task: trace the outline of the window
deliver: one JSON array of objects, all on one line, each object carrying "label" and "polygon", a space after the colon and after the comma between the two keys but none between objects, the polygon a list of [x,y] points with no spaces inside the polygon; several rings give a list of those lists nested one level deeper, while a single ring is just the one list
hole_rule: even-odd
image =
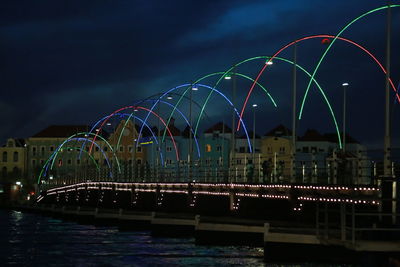
[{"label": "window", "polygon": [[77,165],[80,165],[81,162],[80,159],[77,159],[76,162]]},{"label": "window", "polygon": [[311,147],[311,152],[313,153],[317,152],[317,147]]},{"label": "window", "polygon": [[128,151],[131,152],[133,151],[133,147],[132,146],[128,146]]},{"label": "window", "polygon": [[166,149],[167,152],[171,152],[172,151],[172,147],[171,146],[167,146]]},{"label": "window", "polygon": [[239,147],[239,152],[241,153],[245,153],[245,147]]},{"label": "window", "polygon": [[285,153],[285,147],[280,147],[279,152],[281,153]]},{"label": "window", "polygon": [[45,155],[45,148],[43,145],[41,148],[41,154],[42,156]]},{"label": "window", "polygon": [[309,152],[309,148],[307,147],[303,147],[303,153],[308,153]]},{"label": "window", "polygon": [[54,146],[50,146],[49,151],[50,149],[50,152],[54,151]]},{"label": "window", "polygon": [[2,170],[2,176],[5,177],[7,176],[7,167],[3,167]]},{"label": "window", "polygon": [[40,165],[43,166],[44,164],[44,160],[42,158],[40,161]]},{"label": "window", "polygon": [[103,165],[107,165],[107,160],[105,158],[103,161]]},{"label": "window", "polygon": [[132,160],[131,158],[128,162],[129,165],[131,165],[133,161]]},{"label": "window", "polygon": [[99,147],[96,146],[95,149],[96,153],[97,152],[99,151]]},{"label": "window", "polygon": [[36,164],[36,160],[34,158],[32,161],[32,166],[35,166]]},{"label": "window", "polygon": [[60,167],[64,164],[63,163],[62,159],[59,159],[58,163],[58,167]]},{"label": "window", "polygon": [[218,145],[216,149],[218,152],[222,151],[222,146],[220,145]]},{"label": "window", "polygon": [[252,159],[248,159],[247,163],[248,161],[248,164],[253,164],[253,163]]},{"label": "window", "polygon": [[137,159],[137,161],[136,161],[138,165],[142,164],[142,160],[141,159]]},{"label": "window", "polygon": [[[142,147],[140,146],[137,147],[137,152],[142,152]],[[172,147],[171,150],[172,152]]]},{"label": "window", "polygon": [[208,165],[212,162],[211,161],[210,159],[206,159],[205,161],[206,165]]},{"label": "window", "polygon": [[106,145],[103,149],[104,153],[105,152],[109,149],[108,148]]},{"label": "window", "polygon": [[212,148],[210,144],[206,144],[206,152],[211,152]]},{"label": "window", "polygon": [[7,153],[5,150],[2,155],[2,160],[3,162],[7,162]]},{"label": "window", "polygon": [[13,154],[13,160],[14,162],[18,162],[19,158],[18,152],[15,151]]},{"label": "window", "polygon": [[119,149],[120,152],[123,152],[124,151],[124,147],[122,146],[120,146]]},{"label": "window", "polygon": [[236,164],[241,165],[242,163],[241,159],[237,159],[236,162]]},{"label": "window", "polygon": [[37,150],[35,146],[33,146],[32,149],[32,155],[35,156],[36,156],[36,154]]},{"label": "window", "polygon": [[170,159],[166,159],[165,163],[166,161],[166,164],[172,164],[172,160]]}]

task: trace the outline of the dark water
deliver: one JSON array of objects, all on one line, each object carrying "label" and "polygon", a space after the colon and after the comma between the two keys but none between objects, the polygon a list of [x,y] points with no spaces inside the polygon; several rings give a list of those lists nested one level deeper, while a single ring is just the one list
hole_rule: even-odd
[{"label": "dark water", "polygon": [[81,225],[76,223],[63,221],[39,215],[14,211],[0,210],[0,266],[8,265],[23,266],[172,266],[185,266],[189,265],[196,266],[229,266],[233,265],[250,266],[322,266],[313,264],[284,265],[280,264],[264,264],[263,259],[263,248],[236,246],[225,247],[213,246],[195,246],[193,238],[164,238],[154,237],[147,231],[120,232],[116,227],[98,227],[90,225]]}]

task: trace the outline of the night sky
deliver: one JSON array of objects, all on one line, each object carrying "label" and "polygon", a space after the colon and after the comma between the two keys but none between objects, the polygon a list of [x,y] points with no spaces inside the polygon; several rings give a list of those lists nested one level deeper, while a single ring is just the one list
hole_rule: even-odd
[{"label": "night sky", "polygon": [[[143,98],[195,80],[208,73],[226,70],[235,63],[253,56],[271,55],[287,43],[304,36],[318,34],[336,34],[351,20],[369,10],[384,5],[386,1],[371,0],[329,1],[270,0],[266,1],[83,1],[11,1],[2,1],[0,12],[0,51],[1,55],[0,94],[0,140],[2,144],[9,137],[27,137],[52,124],[92,124],[100,118],[123,106],[132,104]],[[349,83],[347,98],[347,130],[355,139],[372,146],[381,146],[383,142],[385,76],[371,58],[352,45],[337,40],[323,63],[316,77],[332,103],[340,126],[342,122],[343,81]],[[260,88],[256,88],[244,115],[248,128],[252,128],[251,104],[258,103],[256,117],[258,134],[262,134],[281,123],[291,127],[291,104],[292,66],[276,61],[262,76],[260,81],[276,100],[279,108],[274,108]],[[342,34],[366,47],[385,65],[386,27],[386,11],[380,11],[363,18]],[[310,127],[323,133],[335,131],[326,105],[313,85],[298,130],[300,134]],[[297,47],[297,62],[311,73],[327,45],[321,44],[321,38],[300,42]],[[400,78],[400,8],[392,8],[392,79],[397,88]],[[206,112],[209,119],[202,121],[202,129],[222,119],[230,124],[231,110],[216,94],[211,100]],[[257,60],[239,66],[237,71],[254,78],[265,62]],[[238,79],[237,108],[241,108],[251,82]],[[393,137],[398,140],[400,109],[397,103],[392,109]],[[308,82],[308,77],[297,71],[299,104]],[[223,81],[218,89],[232,97],[232,81]],[[198,91],[192,98],[201,104],[209,91]],[[293,60],[293,49],[289,48],[279,56]],[[202,82],[214,86],[215,77]],[[167,114],[167,106],[160,111],[164,118]],[[177,120],[176,124],[183,127],[183,120]],[[187,112],[187,103],[181,108]],[[391,100],[394,104],[394,95],[392,91]],[[198,114],[198,109],[194,108],[193,113]],[[391,2],[400,5],[400,0]]]}]

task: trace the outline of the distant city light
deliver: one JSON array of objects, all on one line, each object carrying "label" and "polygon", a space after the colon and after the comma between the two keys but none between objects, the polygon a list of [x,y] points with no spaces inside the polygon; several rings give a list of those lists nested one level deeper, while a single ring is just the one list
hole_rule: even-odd
[{"label": "distant city light", "polygon": [[17,180],[16,185],[20,186],[22,184],[20,183],[22,182],[18,181]]}]

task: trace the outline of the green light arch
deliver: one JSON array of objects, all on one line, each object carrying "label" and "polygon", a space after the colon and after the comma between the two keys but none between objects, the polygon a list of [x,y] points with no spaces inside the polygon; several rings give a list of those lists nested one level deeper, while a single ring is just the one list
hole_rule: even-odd
[{"label": "green light arch", "polygon": [[[311,76],[306,89],[305,95],[307,95],[309,90],[311,86],[311,84],[319,68],[327,53],[328,53],[332,46],[335,42],[342,34],[342,33],[354,23],[366,16],[375,12],[386,9],[390,7],[391,8],[400,7],[400,5],[386,5],[366,12],[353,20],[341,29],[338,34],[334,37],[322,55],[317,64]],[[302,101],[302,102],[299,114],[299,121],[302,117],[302,116],[305,100],[305,96]],[[340,148],[342,148],[342,143],[341,141],[339,142]]]}]

